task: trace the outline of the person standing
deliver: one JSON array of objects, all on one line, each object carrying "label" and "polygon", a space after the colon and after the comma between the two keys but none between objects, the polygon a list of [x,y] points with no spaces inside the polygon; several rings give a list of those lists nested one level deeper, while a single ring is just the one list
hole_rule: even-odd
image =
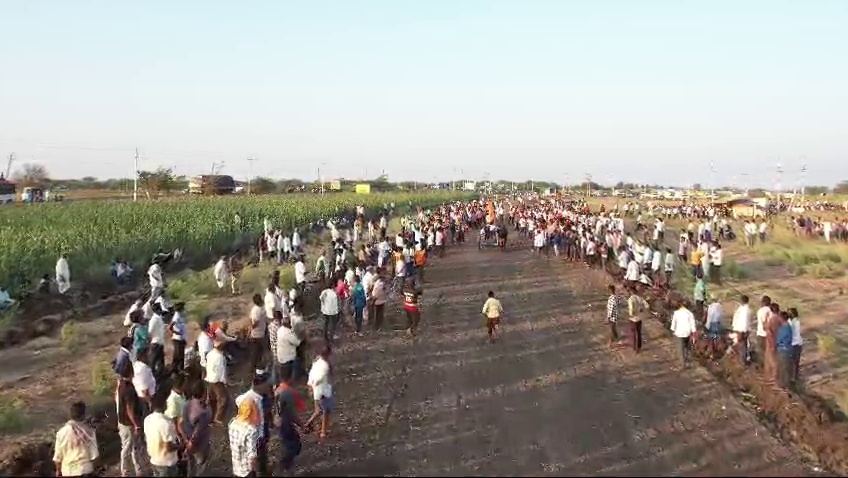
[{"label": "person standing", "polygon": [[627,301],[633,350],[637,353],[641,352],[643,340],[642,339],[642,322],[644,314],[649,310],[649,305],[638,293],[638,289],[634,286],[631,290],[631,294]]},{"label": "person standing", "polygon": [[350,288],[351,298],[351,302],[353,310],[355,329],[356,336],[362,336],[362,327],[364,319],[364,313],[367,302],[367,299],[365,289],[359,277],[354,277],[351,289]]},{"label": "person standing", "polygon": [[279,371],[279,376],[280,380],[284,380],[290,377],[297,375],[297,369],[296,362],[298,355],[298,348],[301,344],[301,340],[298,335],[294,332],[289,318],[282,319],[282,326],[277,330],[276,352],[277,362],[276,366]]},{"label": "person standing", "polygon": [[732,330],[735,334],[735,342],[738,348],[738,352],[743,365],[749,364],[749,351],[748,342],[752,318],[752,312],[749,303],[749,297],[743,294],[740,298],[741,305],[735,310],[732,322]]},{"label": "person standing", "polygon": [[697,329],[695,318],[694,314],[686,308],[685,304],[681,302],[679,308],[673,313],[670,328],[677,340],[677,346],[682,367],[685,367],[688,362],[690,343]]},{"label": "person standing", "polygon": [[328,344],[316,358],[310,369],[307,384],[312,392],[314,403],[314,409],[312,414],[305,424],[305,428],[309,429],[317,418],[321,417],[321,423],[319,433],[319,438],[323,440],[327,436],[330,424],[330,418],[333,412],[335,404],[333,390],[330,381],[332,370],[329,360],[332,352]]},{"label": "person standing", "polygon": [[764,374],[769,382],[774,382],[778,379],[779,365],[776,347],[777,343],[777,335],[780,328],[783,324],[780,320],[779,316],[781,312],[779,304],[772,302],[770,308],[770,313],[767,321],[766,330],[766,343],[764,361]]},{"label": "person standing", "polygon": [[789,323],[792,328],[793,334],[792,342],[793,356],[793,364],[791,381],[797,386],[800,381],[800,362],[803,346],[803,338],[801,332],[801,327],[799,315],[797,309],[793,307],[789,309],[788,313],[789,317]]},{"label": "person standing", "polygon": [[331,284],[323,290],[319,296],[321,312],[324,318],[324,329],[323,333],[326,343],[332,343],[335,338],[335,332],[338,324],[340,311],[339,297]]},{"label": "person standing", "polygon": [[721,333],[723,316],[724,312],[722,306],[717,297],[713,297],[712,301],[708,307],[706,314],[705,327],[709,341],[711,355],[714,359],[717,349],[717,344]]},{"label": "person standing", "polygon": [[500,322],[503,309],[501,302],[495,298],[495,295],[493,291],[489,291],[487,300],[485,302],[482,309],[482,314],[486,317],[487,331],[488,337],[490,342],[494,342],[499,336]]},{"label": "person standing", "polygon": [[204,379],[207,384],[207,401],[210,407],[214,412],[214,423],[222,426],[228,406],[229,398],[227,387],[227,369],[226,358],[223,352],[225,342],[216,338],[214,341],[214,348],[207,354],[206,359],[205,375]]},{"label": "person standing", "polygon": [[165,313],[159,303],[152,304],[153,314],[148,324],[148,332],[150,339],[150,364],[155,377],[159,380],[163,379],[165,368],[164,346],[165,342],[165,325],[163,317]]},{"label": "person standing", "polygon": [[172,357],[171,366],[173,373],[181,373],[185,367],[186,333],[186,326],[184,312],[185,306],[185,302],[179,302],[174,305],[172,318],[169,326],[171,334],[172,346]]},{"label": "person standing", "polygon": [[191,392],[191,398],[186,406],[186,418],[187,424],[186,435],[188,439],[185,445],[188,473],[190,477],[202,476],[210,457],[210,453],[212,413],[206,402],[206,391],[202,381],[194,382]]},{"label": "person standing", "polygon": [[620,296],[616,293],[616,289],[614,285],[609,285],[609,289],[610,295],[607,301],[606,313],[606,317],[610,331],[608,346],[612,347],[614,342],[618,341],[619,338],[617,328],[617,322],[621,314],[622,300]]},{"label": "person standing", "polygon": [[771,314],[771,299],[768,295],[764,295],[761,299],[761,306],[757,311],[756,316],[757,320],[756,343],[756,352],[762,364],[765,365],[767,328],[769,318]]},{"label": "person standing", "polygon": [[164,415],[166,408],[166,399],[160,395],[156,395],[153,400],[152,413],[145,418],[143,426],[147,449],[155,477],[161,477],[176,476],[179,450],[178,437],[175,423]]},{"label": "person standing", "polygon": [[86,405],[82,402],[76,402],[71,405],[69,420],[58,430],[55,440],[53,459],[58,476],[94,476],[94,463],[99,457],[99,451],[95,431],[85,423],[86,413]]},{"label": "person standing", "polygon": [[775,338],[775,349],[777,365],[777,381],[779,386],[787,390],[793,383],[794,366],[792,344],[793,333],[792,328],[788,321],[789,317],[785,311],[780,311],[773,319],[777,325],[775,327],[777,331]]},{"label": "person standing", "polygon": [[723,252],[722,248],[720,244],[716,242],[710,250],[710,255],[711,259],[712,267],[710,278],[717,284],[721,284],[721,272],[723,260]]},{"label": "person standing", "polygon": [[145,472],[141,455],[141,435],[143,419],[143,407],[132,383],[132,367],[126,367],[122,369],[115,396],[119,436],[121,441],[120,464],[120,470],[122,478],[128,476],[129,464],[131,460],[134,470],[134,476],[143,476]]},{"label": "person standing", "polygon": [[276,389],[274,394],[276,415],[279,423],[278,434],[282,448],[282,455],[280,463],[283,473],[291,473],[295,460],[302,450],[301,431],[304,427],[297,414],[306,410],[306,404],[292,385],[292,376],[284,378]]},{"label": "person standing", "polygon": [[262,417],[260,407],[255,400],[243,400],[239,406],[237,414],[230,422],[228,426],[228,435],[231,454],[233,476],[242,477],[256,476],[260,471],[259,457],[261,434],[260,422]]},{"label": "person standing", "polygon": [[695,277],[695,281],[693,293],[693,297],[695,304],[695,308],[694,312],[697,321],[704,320],[705,316],[706,288],[703,273],[697,273]]},{"label": "person standing", "polygon": [[[265,301],[260,294],[254,294],[253,299],[253,305],[250,312],[250,331],[249,336],[251,369],[255,371],[259,369],[264,360],[265,351],[267,347],[266,341],[267,321],[265,306]],[[266,294],[271,295],[274,301],[277,298],[275,286],[270,285]]]},{"label": "person standing", "polygon": [[381,274],[378,273],[374,282],[371,293],[374,306],[373,325],[374,329],[378,332],[382,331],[383,323],[385,315],[385,306],[387,299],[386,283]]}]

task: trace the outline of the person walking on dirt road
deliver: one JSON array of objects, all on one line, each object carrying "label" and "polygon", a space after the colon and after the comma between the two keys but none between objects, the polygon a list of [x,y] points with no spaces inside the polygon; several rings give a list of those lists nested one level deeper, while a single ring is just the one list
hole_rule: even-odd
[{"label": "person walking on dirt road", "polygon": [[500,320],[503,313],[503,308],[501,302],[495,298],[495,295],[493,291],[488,291],[488,297],[483,306],[482,313],[486,318],[488,338],[490,342],[494,342],[499,337],[500,327]]},{"label": "person walking on dirt road", "polygon": [[677,340],[677,346],[681,362],[681,366],[685,367],[688,362],[690,343],[693,338],[697,328],[694,314],[686,308],[685,304],[681,302],[679,308],[673,313],[670,328]]},{"label": "person walking on dirt road", "polygon": [[415,334],[419,325],[421,316],[419,299],[423,291],[419,284],[411,279],[406,279],[403,289],[403,304],[406,314],[408,322],[407,335],[411,336]]}]

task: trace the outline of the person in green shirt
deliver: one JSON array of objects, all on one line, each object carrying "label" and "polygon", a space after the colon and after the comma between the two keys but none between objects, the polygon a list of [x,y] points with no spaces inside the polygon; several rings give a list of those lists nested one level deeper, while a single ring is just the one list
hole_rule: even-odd
[{"label": "person in green shirt", "polygon": [[695,304],[695,318],[703,323],[704,319],[704,307],[707,294],[705,284],[703,273],[699,271],[697,274],[693,293]]}]

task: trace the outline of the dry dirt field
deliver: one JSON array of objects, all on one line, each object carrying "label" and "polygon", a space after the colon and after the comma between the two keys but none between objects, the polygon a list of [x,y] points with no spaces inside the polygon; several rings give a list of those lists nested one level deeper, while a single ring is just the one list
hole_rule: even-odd
[{"label": "dry dirt field", "polygon": [[[334,356],[338,415],[328,442],[322,444],[306,436],[298,471],[309,476],[368,475],[715,475],[808,476],[820,472],[794,449],[775,438],[766,426],[708,371],[696,365],[679,371],[672,345],[657,321],[645,322],[645,349],[638,356],[625,346],[609,350],[604,318],[606,274],[554,259],[534,258],[527,248],[479,251],[475,244],[454,247],[427,269],[421,333],[411,341],[396,330],[355,339],[347,330]],[[119,445],[109,395],[95,390],[90,364],[111,356],[122,331],[120,315],[83,323],[79,332],[90,337],[86,350],[74,353],[61,349],[56,338],[47,337],[1,352],[0,398],[23,400],[26,415],[20,431],[0,436],[0,472],[23,474],[51,473],[49,439],[61,423],[69,400],[81,396],[99,406],[101,422],[97,429],[107,473],[115,476]],[[507,310],[503,340],[488,344],[480,310],[487,291],[494,290]],[[214,308],[237,319],[247,313],[247,294],[237,298],[215,299]],[[229,452],[221,436],[215,438],[220,452],[207,474],[228,474],[230,469]],[[399,305],[387,317],[400,321]]]}]

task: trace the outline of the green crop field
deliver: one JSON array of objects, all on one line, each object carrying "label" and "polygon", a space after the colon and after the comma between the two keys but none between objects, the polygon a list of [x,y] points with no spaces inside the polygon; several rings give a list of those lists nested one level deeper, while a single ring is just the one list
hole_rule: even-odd
[{"label": "green crop field", "polygon": [[[452,199],[466,197],[463,193],[447,191],[430,191],[418,193],[395,193],[364,195],[347,194],[317,195],[283,195],[186,198],[137,202],[84,202],[20,205],[0,208],[0,286],[11,293],[16,292],[27,282],[35,283],[44,274],[54,275],[55,264],[61,252],[68,254],[72,282],[108,278],[111,261],[118,257],[125,259],[137,268],[142,267],[158,249],[183,248],[193,254],[213,256],[229,249],[247,234],[261,231],[265,217],[271,220],[274,226],[288,230],[334,215],[361,205],[370,210],[392,202],[399,206],[409,205],[432,206]],[[236,214],[242,219],[242,228],[236,225]]]}]

